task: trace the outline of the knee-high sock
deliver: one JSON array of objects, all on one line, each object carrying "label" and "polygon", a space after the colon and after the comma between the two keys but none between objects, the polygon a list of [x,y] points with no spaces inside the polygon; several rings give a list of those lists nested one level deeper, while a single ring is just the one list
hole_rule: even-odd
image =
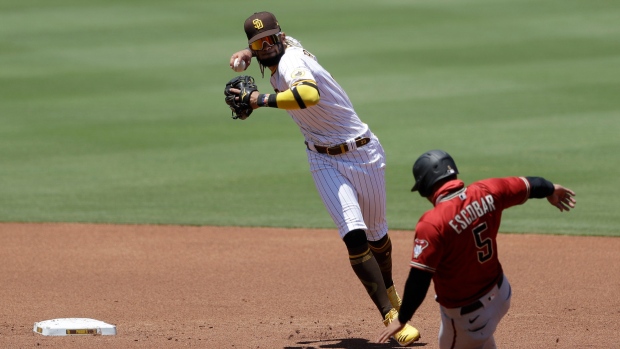
[{"label": "knee-high sock", "polygon": [[377,241],[369,241],[369,247],[378,263],[379,267],[381,271],[386,288],[390,288],[393,284],[392,273],[392,247],[391,240],[387,234],[383,238]]},{"label": "knee-high sock", "polygon": [[381,271],[376,259],[370,249],[367,242],[361,244],[357,243],[351,243],[351,239],[347,240],[345,235],[345,243],[347,243],[347,249],[349,253],[349,259],[352,267],[355,273],[365,287],[370,297],[383,317],[391,310],[392,306],[389,300]]}]

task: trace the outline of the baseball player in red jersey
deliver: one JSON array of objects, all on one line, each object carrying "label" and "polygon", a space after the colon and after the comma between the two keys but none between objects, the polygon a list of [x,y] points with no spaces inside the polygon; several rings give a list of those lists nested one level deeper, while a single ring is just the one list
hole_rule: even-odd
[{"label": "baseball player in red jersey", "polygon": [[415,184],[412,191],[417,191],[434,205],[433,209],[423,214],[416,225],[413,256],[410,264],[411,268],[405,287],[398,321],[393,321],[380,335],[377,341],[383,342],[410,320],[423,301],[432,280],[435,286],[436,300],[440,305],[441,323],[439,334],[439,348],[444,349],[487,349],[496,348],[493,335],[500,321],[510,308],[511,288],[498,259],[497,236],[503,210],[524,203],[531,198],[545,198],[561,211],[568,211],[575,207],[574,192],[558,184],[554,184],[541,177],[512,177],[481,180],[466,187],[457,177],[458,172],[455,162],[449,154],[440,150],[432,150],[421,155],[413,165]]},{"label": "baseball player in red jersey", "polygon": [[[378,310],[386,326],[398,317],[401,300],[396,291],[392,278],[392,245],[389,237],[386,218],[385,161],[384,151],[378,138],[358,116],[344,90],[319,63],[316,57],[306,50],[299,41],[283,33],[274,15],[269,12],[257,12],[245,20],[244,27],[249,47],[233,54],[229,60],[232,69],[241,59],[248,67],[253,57],[257,59],[262,73],[266,71],[271,73],[270,81],[275,93],[248,92],[234,89],[229,90],[240,96],[236,99],[246,99],[249,93],[249,103],[253,109],[266,107],[284,109],[298,126],[305,140],[305,148],[313,179],[320,196],[334,222],[347,249],[351,266]],[[406,346],[420,339],[419,331],[407,323],[392,335],[400,345]]]}]

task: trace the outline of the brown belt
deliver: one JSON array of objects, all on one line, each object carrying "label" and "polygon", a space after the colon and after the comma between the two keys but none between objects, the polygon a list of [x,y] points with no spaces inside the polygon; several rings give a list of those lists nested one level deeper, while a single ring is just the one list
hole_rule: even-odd
[{"label": "brown belt", "polygon": [[[326,147],[315,145],[314,147],[318,153],[326,154],[331,155],[338,155],[346,153],[350,150],[347,143],[343,143],[330,147]],[[360,137],[355,139],[355,143],[358,147],[362,147],[370,142],[370,138]],[[313,150],[309,147],[307,142],[305,142],[308,149]]]},{"label": "brown belt", "polygon": [[[468,305],[461,307],[460,314],[463,315],[471,313],[483,307],[482,301],[478,300]],[[498,288],[501,288],[503,281],[503,273],[497,284]]]}]

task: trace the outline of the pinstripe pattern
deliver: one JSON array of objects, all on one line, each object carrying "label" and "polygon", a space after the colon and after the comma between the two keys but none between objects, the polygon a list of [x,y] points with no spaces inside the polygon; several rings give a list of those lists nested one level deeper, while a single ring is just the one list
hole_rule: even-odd
[{"label": "pinstripe pattern", "polygon": [[385,180],[384,176],[385,156],[383,149],[378,139],[358,117],[346,93],[325,69],[317,62],[315,57],[298,45],[288,47],[270,81],[276,93],[286,91],[300,82],[309,80],[316,82],[320,95],[320,100],[318,104],[304,109],[287,111],[299,127],[306,141],[311,145],[331,146],[351,141],[361,135],[371,138],[370,142],[362,147],[340,155],[332,156],[307,150],[308,161],[316,187],[323,202],[338,229],[340,236],[344,237],[350,230],[361,229],[365,231],[369,241],[377,241],[387,234],[388,229],[385,216],[386,206]]},{"label": "pinstripe pattern", "polygon": [[384,170],[385,166],[383,149],[375,136],[368,145],[342,155],[332,156],[307,150],[308,159],[315,184],[326,207],[335,223],[342,238],[348,232],[355,229],[364,229],[369,240],[374,241],[381,239],[388,231],[387,223],[385,217],[386,205]]},{"label": "pinstripe pattern", "polygon": [[297,110],[287,110],[299,127],[306,140],[312,143],[327,146],[338,144],[354,138],[367,131],[368,126],[359,119],[346,93],[325,69],[312,57],[305,54],[303,49],[295,47],[289,47],[281,59],[276,72],[269,80],[275,90],[281,92],[287,90],[300,80],[314,80],[317,84],[320,94],[320,103],[312,108]]}]

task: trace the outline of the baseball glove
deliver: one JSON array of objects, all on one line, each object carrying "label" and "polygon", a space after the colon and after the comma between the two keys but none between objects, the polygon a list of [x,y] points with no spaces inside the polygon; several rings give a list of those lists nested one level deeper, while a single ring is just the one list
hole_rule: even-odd
[{"label": "baseball glove", "polygon": [[[250,96],[254,91],[258,91],[253,77],[244,75],[242,76],[238,76],[232,79],[226,84],[224,92],[225,96],[225,101],[232,111],[232,119],[246,119],[254,111],[250,103]],[[231,91],[231,88],[238,89],[240,93],[235,93]]]}]

